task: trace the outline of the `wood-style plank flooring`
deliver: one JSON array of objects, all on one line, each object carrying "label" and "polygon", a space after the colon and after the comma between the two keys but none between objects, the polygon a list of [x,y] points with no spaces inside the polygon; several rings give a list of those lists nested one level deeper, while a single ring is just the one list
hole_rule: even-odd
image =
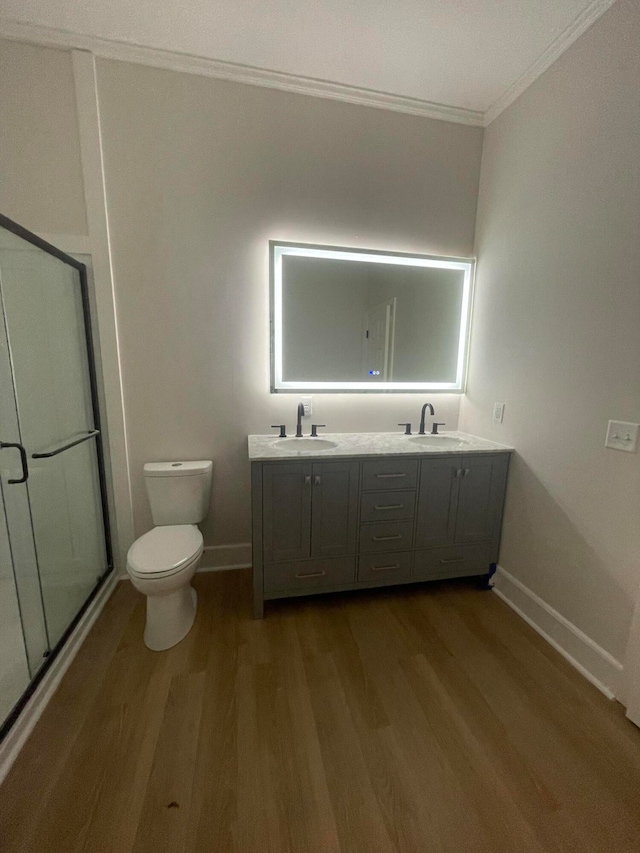
[{"label": "wood-style plank flooring", "polygon": [[495,596],[466,584],[433,585],[285,601],[269,605],[265,621],[252,621],[248,571],[198,575],[199,611],[194,629],[182,643],[166,653],[152,653],[143,646],[144,599],[127,583],[120,583],[0,790],[0,850],[4,853],[283,853],[433,853],[640,852],[640,731],[625,719],[620,705],[608,701]]}]

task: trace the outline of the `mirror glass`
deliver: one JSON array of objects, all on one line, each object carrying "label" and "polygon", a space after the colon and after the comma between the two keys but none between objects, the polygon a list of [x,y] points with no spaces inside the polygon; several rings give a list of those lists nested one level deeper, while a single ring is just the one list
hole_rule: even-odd
[{"label": "mirror glass", "polygon": [[473,260],[401,254],[271,242],[272,391],[324,390],[329,391],[362,391],[463,390],[469,322]]}]

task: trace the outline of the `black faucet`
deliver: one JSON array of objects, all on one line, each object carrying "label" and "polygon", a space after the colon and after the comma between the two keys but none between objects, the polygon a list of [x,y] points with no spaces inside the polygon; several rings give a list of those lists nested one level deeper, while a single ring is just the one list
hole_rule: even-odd
[{"label": "black faucet", "polygon": [[299,403],[297,409],[297,418],[296,437],[303,437],[302,426],[302,418],[304,415],[304,407],[303,403]]},{"label": "black faucet", "polygon": [[428,407],[432,418],[435,415],[433,406],[429,403],[425,403],[422,408],[421,412],[421,416],[419,430],[419,435],[425,435],[425,412]]}]

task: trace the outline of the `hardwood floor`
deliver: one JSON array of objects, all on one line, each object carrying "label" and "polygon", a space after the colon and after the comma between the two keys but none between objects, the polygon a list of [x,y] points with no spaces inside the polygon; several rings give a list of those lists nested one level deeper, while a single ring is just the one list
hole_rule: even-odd
[{"label": "hardwood floor", "polygon": [[153,653],[143,646],[144,599],[127,583],[120,583],[0,791],[0,850],[4,853],[165,853],[339,853],[440,853],[522,853],[548,851],[637,853],[640,849],[640,731],[625,719],[620,705],[608,701],[495,596],[462,583],[283,601],[269,605],[265,621],[252,621],[248,571],[198,575],[199,612],[193,631],[180,645],[165,653]]}]

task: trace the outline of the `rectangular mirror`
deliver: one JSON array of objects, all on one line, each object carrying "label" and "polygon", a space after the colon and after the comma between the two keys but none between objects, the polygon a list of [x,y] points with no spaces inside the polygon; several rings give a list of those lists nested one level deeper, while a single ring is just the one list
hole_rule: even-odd
[{"label": "rectangular mirror", "polygon": [[270,241],[271,288],[271,392],[296,391],[462,391],[464,387],[474,262],[470,260],[307,245]]}]

